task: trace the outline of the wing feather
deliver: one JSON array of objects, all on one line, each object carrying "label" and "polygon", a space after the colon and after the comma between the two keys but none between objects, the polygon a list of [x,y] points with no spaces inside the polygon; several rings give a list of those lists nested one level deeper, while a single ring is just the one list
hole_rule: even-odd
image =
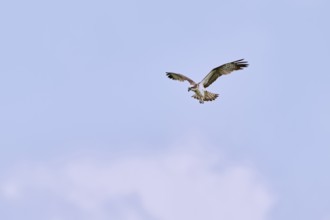
[{"label": "wing feather", "polygon": [[188,77],[181,74],[170,72],[166,72],[166,74],[168,77],[169,78],[174,80],[183,81],[181,82],[186,81],[188,81],[191,85],[195,85],[196,84],[193,80]]},{"label": "wing feather", "polygon": [[225,75],[230,73],[236,70],[240,70],[248,66],[248,65],[247,61],[244,61],[244,59],[239,59],[241,60],[238,60],[224,64],[211,70],[201,82],[203,84],[204,88],[206,88],[213,83],[216,79],[222,75]]},{"label": "wing feather", "polygon": [[205,95],[204,100],[205,101],[212,101],[216,99],[219,95],[219,94],[212,93],[205,90],[204,95]]}]

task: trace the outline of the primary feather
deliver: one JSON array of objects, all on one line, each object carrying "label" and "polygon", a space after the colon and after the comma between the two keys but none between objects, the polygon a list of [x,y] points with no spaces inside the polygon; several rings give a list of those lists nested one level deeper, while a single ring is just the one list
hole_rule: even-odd
[{"label": "primary feather", "polygon": [[236,70],[240,70],[248,66],[248,63],[242,59],[239,60],[224,64],[211,70],[207,75],[201,82],[203,84],[204,88],[206,88],[214,82],[219,77],[230,73]]},{"label": "primary feather", "polygon": [[188,81],[191,85],[195,85],[196,84],[193,80],[188,77],[181,74],[170,72],[166,72],[166,75],[171,79],[180,81],[184,82],[182,81]]}]

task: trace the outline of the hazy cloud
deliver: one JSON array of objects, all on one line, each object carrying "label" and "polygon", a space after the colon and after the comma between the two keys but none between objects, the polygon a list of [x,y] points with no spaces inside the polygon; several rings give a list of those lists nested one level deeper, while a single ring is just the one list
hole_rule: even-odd
[{"label": "hazy cloud", "polygon": [[59,160],[57,164],[51,163],[47,164],[31,165],[23,169],[17,169],[4,181],[0,183],[0,201],[9,204],[16,209],[28,209],[30,214],[24,215],[25,219],[69,219],[73,218],[86,219],[113,219],[136,220],[144,219],[177,220],[187,219],[194,220],[206,219],[247,220],[265,220],[273,202],[273,198],[266,186],[253,169],[240,165],[228,165],[216,152],[199,147],[190,146],[185,148],[176,148],[167,152],[157,153],[147,155],[123,155],[118,158],[104,159],[106,157],[90,156],[81,159],[73,158],[63,161]]}]

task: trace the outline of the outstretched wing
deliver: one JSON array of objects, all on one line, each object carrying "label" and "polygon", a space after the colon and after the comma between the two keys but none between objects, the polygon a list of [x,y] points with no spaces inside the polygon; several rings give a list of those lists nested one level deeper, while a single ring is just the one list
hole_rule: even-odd
[{"label": "outstretched wing", "polygon": [[182,81],[182,82],[184,81],[188,81],[191,85],[195,85],[196,84],[193,80],[188,77],[185,76],[181,74],[170,72],[166,72],[166,74],[170,79]]},{"label": "outstretched wing", "polygon": [[239,60],[224,64],[211,70],[207,75],[201,82],[203,84],[204,88],[206,88],[213,83],[216,79],[222,75],[225,75],[230,73],[236,70],[240,70],[248,66],[248,63],[242,59]]}]

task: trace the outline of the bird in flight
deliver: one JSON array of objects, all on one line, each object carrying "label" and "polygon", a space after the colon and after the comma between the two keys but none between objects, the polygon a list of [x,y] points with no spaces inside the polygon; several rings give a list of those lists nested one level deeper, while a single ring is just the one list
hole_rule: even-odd
[{"label": "bird in flight", "polygon": [[166,72],[166,75],[171,79],[181,81],[188,81],[190,85],[192,86],[188,87],[188,92],[192,90],[195,94],[192,97],[198,100],[202,104],[206,101],[212,101],[216,99],[219,95],[219,94],[212,93],[206,90],[205,89],[213,83],[219,77],[223,75],[226,75],[236,70],[240,70],[248,66],[248,62],[243,60],[245,59],[241,59],[235,61],[224,64],[211,70],[205,77],[201,82],[197,83],[188,77],[178,73],[168,72]]}]

